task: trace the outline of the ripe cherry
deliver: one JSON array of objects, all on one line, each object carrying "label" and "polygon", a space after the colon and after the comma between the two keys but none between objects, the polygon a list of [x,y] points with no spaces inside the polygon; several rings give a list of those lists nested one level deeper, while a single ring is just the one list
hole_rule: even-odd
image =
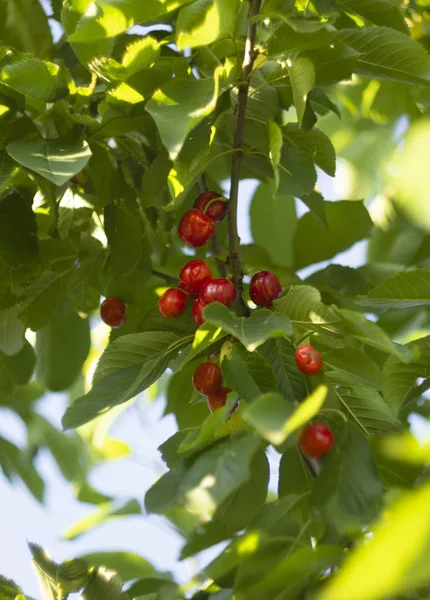
[{"label": "ripe cherry", "polygon": [[200,298],[205,305],[215,302],[219,302],[228,307],[233,303],[236,297],[236,290],[232,282],[227,279],[221,278],[213,278],[204,283],[200,292]]},{"label": "ripe cherry", "polygon": [[[223,387],[218,391],[209,395],[207,401],[209,410],[213,413],[216,410],[226,405],[228,393],[230,393],[231,389]],[[232,409],[229,414],[232,414],[237,408],[239,404],[238,401]]]},{"label": "ripe cherry", "polygon": [[299,437],[298,446],[301,452],[306,456],[312,458],[318,458],[328,453],[331,449],[334,443],[334,437],[330,428],[323,423],[317,423],[307,426],[303,429]]},{"label": "ripe cherry", "polygon": [[158,305],[161,315],[166,318],[175,318],[181,316],[185,310],[187,301],[187,296],[183,290],[178,288],[170,288],[159,298]]},{"label": "ripe cherry", "polygon": [[195,322],[198,327],[202,325],[204,323],[203,312],[204,308],[208,305],[206,303],[202,302],[201,298],[197,298],[193,304],[192,315]]},{"label": "ripe cherry", "polygon": [[197,391],[201,394],[206,395],[214,394],[220,390],[222,386],[222,374],[219,366],[211,362],[206,362],[197,367],[193,376],[193,385],[196,391]]},{"label": "ripe cherry", "polygon": [[215,222],[208,216],[199,210],[193,209],[184,214],[180,221],[178,229],[179,235],[183,242],[193,247],[200,247],[210,240],[214,233],[215,229]]},{"label": "ripe cherry", "polygon": [[216,222],[220,222],[226,215],[228,210],[227,201],[222,195],[217,192],[211,191],[206,191],[199,195],[193,206],[202,211]]},{"label": "ripe cherry", "polygon": [[100,314],[103,321],[112,328],[117,328],[121,326],[124,322],[126,318],[126,307],[123,301],[116,297],[108,297],[102,302],[100,309]]},{"label": "ripe cherry", "polygon": [[267,306],[271,305],[272,301],[279,297],[282,292],[282,287],[276,275],[269,271],[261,271],[253,276],[250,283],[250,296],[252,301],[258,306]]},{"label": "ripe cherry", "polygon": [[207,263],[202,260],[192,260],[187,263],[180,272],[180,284],[183,289],[191,295],[197,296],[198,295],[203,284],[213,276]]},{"label": "ripe cherry", "polygon": [[315,375],[319,373],[322,369],[323,365],[323,357],[321,353],[311,345],[303,345],[296,349],[295,355],[295,359],[298,369],[302,372],[307,375]]}]

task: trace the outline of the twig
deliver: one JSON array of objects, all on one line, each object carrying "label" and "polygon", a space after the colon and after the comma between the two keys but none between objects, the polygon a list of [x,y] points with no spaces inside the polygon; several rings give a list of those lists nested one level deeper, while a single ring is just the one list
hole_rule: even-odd
[{"label": "twig", "polygon": [[[210,241],[210,248],[211,252],[215,259],[219,273],[221,277],[226,278],[228,274],[227,267],[224,261],[220,257],[222,256],[223,252],[217,231],[216,230]],[[207,189],[204,173],[199,178],[197,185],[200,194],[201,193],[205,192]]]},{"label": "twig", "polygon": [[176,277],[170,275],[159,271],[154,269],[152,269],[152,273],[153,275],[163,279],[168,283],[172,283],[173,284],[178,285],[179,281]]},{"label": "twig", "polygon": [[302,457],[308,468],[313,478],[317,478],[319,474],[318,470],[318,466],[310,459],[303,455],[302,456]]},{"label": "twig", "polygon": [[249,81],[256,55],[255,44],[257,24],[253,18],[259,13],[262,0],[249,0],[249,20],[242,74],[238,87],[238,98],[236,112],[236,123],[234,137],[234,152],[232,158],[231,184],[229,200],[228,222],[229,240],[229,261],[232,279],[237,291],[238,301],[238,308],[243,315],[249,314],[249,310],[243,299],[243,277],[240,253],[240,239],[238,233],[237,217],[240,173],[243,155],[245,120],[249,89]]}]

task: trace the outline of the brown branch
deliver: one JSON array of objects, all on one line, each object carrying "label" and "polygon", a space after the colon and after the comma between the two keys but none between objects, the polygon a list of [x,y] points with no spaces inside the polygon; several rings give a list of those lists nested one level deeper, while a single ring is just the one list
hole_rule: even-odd
[{"label": "brown branch", "polygon": [[152,269],[152,275],[153,275],[160,278],[165,280],[168,283],[175,284],[173,285],[177,285],[179,284],[179,280],[175,277],[165,273],[159,271],[154,269]]},{"label": "brown branch", "polygon": [[[225,263],[222,259],[223,252],[217,231],[216,230],[210,241],[210,248],[211,252],[215,259],[219,273],[221,277],[226,278],[228,274],[227,267]],[[205,192],[207,189],[204,173],[199,178],[197,185],[200,194],[201,193]]]},{"label": "brown branch", "polygon": [[229,237],[229,261],[232,280],[237,290],[238,302],[238,308],[241,314],[248,315],[249,310],[243,299],[243,276],[240,253],[240,239],[238,233],[237,216],[240,174],[243,157],[243,152],[246,110],[249,90],[249,81],[256,55],[255,46],[257,24],[253,18],[257,15],[260,9],[262,0],[249,0],[249,16],[248,29],[242,73],[238,86],[238,98],[236,110],[236,121],[234,137],[234,152],[232,158],[231,185],[229,200],[228,225]]}]

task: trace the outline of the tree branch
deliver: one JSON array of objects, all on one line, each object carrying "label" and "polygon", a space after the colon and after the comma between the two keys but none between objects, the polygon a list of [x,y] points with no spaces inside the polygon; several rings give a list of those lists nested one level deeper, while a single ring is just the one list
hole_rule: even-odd
[{"label": "tree branch", "polygon": [[[219,273],[221,277],[226,278],[228,274],[226,265],[224,261],[219,257],[222,257],[223,252],[219,238],[216,230],[210,241],[210,248],[211,252],[215,259]],[[206,192],[207,188],[204,174],[202,174],[199,179],[197,183],[198,188],[200,193]]]},{"label": "tree branch", "polygon": [[175,284],[173,285],[177,285],[179,284],[179,280],[175,277],[165,273],[159,271],[154,269],[152,269],[152,275],[153,275],[160,278],[165,280],[168,283]]},{"label": "tree branch", "polygon": [[238,98],[236,110],[236,123],[234,137],[234,152],[232,158],[231,185],[230,189],[228,219],[229,243],[229,262],[232,279],[237,291],[239,311],[244,315],[249,314],[249,310],[243,299],[243,277],[240,253],[240,239],[238,233],[237,216],[240,173],[243,155],[245,120],[249,89],[249,80],[256,56],[255,47],[256,32],[257,24],[253,20],[260,10],[262,0],[249,0],[249,16],[248,29],[242,73],[238,88]]}]

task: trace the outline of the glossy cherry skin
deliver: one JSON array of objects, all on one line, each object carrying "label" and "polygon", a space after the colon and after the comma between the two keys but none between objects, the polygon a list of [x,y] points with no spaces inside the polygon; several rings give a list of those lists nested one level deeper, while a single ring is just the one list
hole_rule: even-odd
[{"label": "glossy cherry skin", "polygon": [[192,260],[187,263],[180,272],[180,282],[181,288],[191,295],[198,296],[200,292],[202,285],[212,277],[211,271],[207,263],[202,260]]},{"label": "glossy cherry skin", "polygon": [[222,195],[217,192],[211,191],[206,191],[199,195],[193,206],[202,211],[216,222],[223,220],[227,213],[228,209],[226,199]]},{"label": "glossy cherry skin", "polygon": [[192,314],[195,324],[199,327],[204,323],[203,312],[204,308],[208,305],[206,303],[202,302],[201,298],[197,298],[194,303],[193,305]]},{"label": "glossy cherry skin", "polygon": [[209,241],[213,235],[215,230],[215,222],[209,217],[199,210],[193,209],[184,214],[180,221],[178,229],[179,235],[183,242],[193,247],[200,247]]},{"label": "glossy cherry skin", "polygon": [[211,362],[205,362],[197,367],[193,375],[193,385],[195,390],[201,394],[206,395],[214,394],[220,390],[222,386],[222,374],[219,366]]},{"label": "glossy cherry skin", "polygon": [[124,322],[126,318],[126,306],[123,301],[116,297],[107,297],[103,302],[100,307],[100,314],[103,321],[112,328],[117,328],[121,326]]},{"label": "glossy cherry skin", "polygon": [[296,349],[295,355],[295,359],[298,369],[302,372],[307,375],[315,375],[319,373],[322,369],[323,365],[323,355],[316,349],[311,345],[303,345]]},{"label": "glossy cherry skin", "polygon": [[200,298],[205,305],[215,302],[219,302],[228,307],[233,303],[236,297],[236,290],[232,282],[227,279],[221,278],[213,278],[204,283],[200,291]]},{"label": "glossy cherry skin", "polygon": [[298,446],[301,452],[306,456],[310,458],[319,458],[330,451],[334,443],[334,437],[330,428],[323,423],[316,423],[307,426],[303,429],[299,437]]},{"label": "glossy cherry skin", "polygon": [[258,306],[270,306],[273,300],[274,300],[280,296],[282,292],[282,287],[276,275],[269,271],[261,271],[253,276],[250,283],[250,296],[252,301]]},{"label": "glossy cherry skin", "polygon": [[187,302],[187,295],[182,289],[176,288],[170,288],[159,298],[158,305],[161,315],[165,318],[176,318],[182,315],[185,310]]},{"label": "glossy cherry skin", "polygon": [[[209,395],[207,401],[209,410],[213,413],[216,410],[226,405],[228,393],[230,393],[232,389],[221,387],[219,391],[215,393]],[[239,403],[237,402],[232,409],[229,414],[232,414],[238,407]]]}]

